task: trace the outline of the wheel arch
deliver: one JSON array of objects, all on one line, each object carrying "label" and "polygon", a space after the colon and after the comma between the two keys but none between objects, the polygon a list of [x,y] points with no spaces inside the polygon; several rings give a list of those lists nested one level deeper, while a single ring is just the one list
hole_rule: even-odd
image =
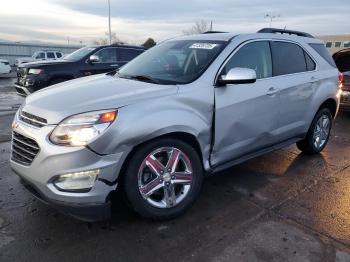
[{"label": "wheel arch", "polygon": [[174,132],[171,132],[163,134],[143,141],[133,147],[123,162],[122,166],[119,173],[117,180],[118,184],[124,178],[126,169],[129,164],[132,157],[139,148],[144,145],[153,141],[160,139],[164,139],[168,138],[177,139],[182,141],[188,144],[194,148],[198,155],[201,161],[201,164],[204,171],[203,154],[202,149],[199,142],[196,137],[196,136],[188,132],[178,131]]},{"label": "wheel arch", "polygon": [[337,103],[335,99],[333,98],[329,98],[327,99],[321,104],[316,113],[317,115],[317,113],[320,109],[327,108],[330,110],[332,115],[333,119],[336,117],[337,111]]}]

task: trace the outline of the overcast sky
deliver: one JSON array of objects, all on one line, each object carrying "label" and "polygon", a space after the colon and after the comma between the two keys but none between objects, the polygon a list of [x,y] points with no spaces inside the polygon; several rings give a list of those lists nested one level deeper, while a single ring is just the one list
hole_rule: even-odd
[{"label": "overcast sky", "polygon": [[[291,1],[271,0],[162,0],[145,1],[128,0],[111,0],[112,18],[112,30],[122,40],[137,44],[143,43],[148,37],[152,37],[157,41],[182,34],[182,30],[190,28],[196,20],[213,20],[215,30],[235,32],[254,32],[261,28],[269,26],[269,21],[264,17],[267,13],[280,16],[273,21],[273,27],[279,27],[305,31],[317,35],[350,33],[350,21],[349,17],[350,5],[350,0],[295,0]],[[78,43],[82,40],[84,44],[89,44],[92,40],[102,38],[108,29],[107,10],[107,0],[2,0],[0,6],[0,39],[15,41],[25,41],[32,40],[61,43],[67,43],[68,36],[71,43]]]}]

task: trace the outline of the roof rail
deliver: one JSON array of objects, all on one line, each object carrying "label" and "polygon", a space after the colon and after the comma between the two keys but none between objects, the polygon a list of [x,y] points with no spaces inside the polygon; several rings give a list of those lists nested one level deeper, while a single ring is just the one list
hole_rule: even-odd
[{"label": "roof rail", "polygon": [[256,33],[276,33],[285,34],[301,36],[303,37],[314,38],[311,34],[303,32],[291,30],[282,29],[272,28],[264,28],[260,30]]},{"label": "roof rail", "polygon": [[218,31],[209,31],[201,33],[203,34],[207,34],[220,33],[226,33],[228,32]]}]

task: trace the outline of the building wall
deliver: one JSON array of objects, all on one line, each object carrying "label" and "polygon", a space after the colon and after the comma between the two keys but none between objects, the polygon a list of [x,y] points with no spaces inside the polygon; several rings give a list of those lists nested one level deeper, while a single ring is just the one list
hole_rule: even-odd
[{"label": "building wall", "polygon": [[38,44],[39,45],[33,44],[17,43],[9,42],[0,42],[0,59],[5,59],[9,61],[11,65],[15,65],[15,60],[20,57],[28,57],[32,56],[34,52],[44,50],[54,50],[59,51],[65,54],[68,54],[80,48],[81,48],[81,46],[71,45],[60,45]]},{"label": "building wall", "polygon": [[345,48],[350,48],[350,34],[346,34],[342,35],[330,35],[318,36],[318,38],[319,38],[325,42],[327,48],[330,52],[332,54]]}]

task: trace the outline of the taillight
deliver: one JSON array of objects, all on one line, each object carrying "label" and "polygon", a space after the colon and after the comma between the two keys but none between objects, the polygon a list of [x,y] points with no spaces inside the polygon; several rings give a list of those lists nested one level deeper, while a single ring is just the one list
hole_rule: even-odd
[{"label": "taillight", "polygon": [[343,83],[344,79],[343,75],[340,71],[338,74],[338,79],[339,83]]},{"label": "taillight", "polygon": [[343,75],[340,71],[338,74],[338,76],[339,88],[342,89],[343,87],[344,76]]}]

